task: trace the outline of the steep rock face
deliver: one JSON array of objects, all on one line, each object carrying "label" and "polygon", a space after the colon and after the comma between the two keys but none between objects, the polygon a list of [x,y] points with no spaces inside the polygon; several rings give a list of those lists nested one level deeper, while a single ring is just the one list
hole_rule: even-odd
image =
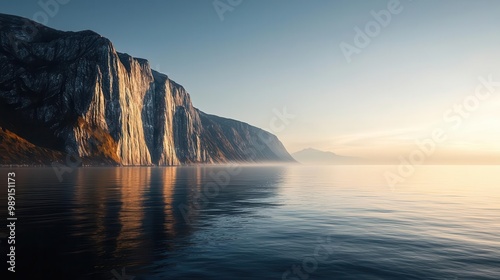
[{"label": "steep rock face", "polygon": [[245,123],[208,114],[198,111],[204,128],[206,133],[202,137],[202,142],[206,145],[204,150],[208,151],[208,158],[222,159],[228,161],[248,161],[252,162],[267,161],[276,161],[277,158],[287,161],[294,161],[288,153],[283,145],[276,136],[263,130]]},{"label": "steep rock face", "polygon": [[36,146],[107,163],[112,162],[125,165],[174,165],[186,163],[211,163],[233,161],[294,161],[278,139],[273,135],[247,124],[202,113],[193,107],[189,95],[184,88],[160,73],[152,71],[147,61],[116,52],[109,40],[92,31],[72,32],[57,31],[19,17],[0,14],[0,64],[2,68],[0,75],[0,124]]},{"label": "steep rock face", "polygon": [[152,109],[145,111],[145,118],[146,122],[153,121],[154,132],[148,143],[151,148],[154,162],[160,165],[169,165],[181,163],[200,162],[207,162],[205,150],[201,150],[200,141],[200,136],[203,132],[198,112],[192,105],[189,95],[184,88],[168,78],[166,75],[153,71],[155,82],[154,86],[155,90],[152,97]]}]

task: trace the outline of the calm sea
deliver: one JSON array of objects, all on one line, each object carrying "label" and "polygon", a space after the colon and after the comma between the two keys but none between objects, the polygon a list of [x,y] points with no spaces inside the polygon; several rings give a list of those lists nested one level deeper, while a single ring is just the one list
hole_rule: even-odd
[{"label": "calm sea", "polygon": [[[473,279],[500,280],[500,166],[418,166],[414,174],[391,189],[384,177],[385,172],[397,172],[394,166],[292,166],[213,166],[133,168],[80,168],[64,174],[60,180],[52,168],[0,169],[1,181],[7,182],[7,172],[16,171],[16,273],[19,279],[215,279],[385,279],[436,279],[444,280]],[[6,225],[6,182],[1,192],[1,220]],[[0,229],[3,261],[7,256],[5,225]]]}]

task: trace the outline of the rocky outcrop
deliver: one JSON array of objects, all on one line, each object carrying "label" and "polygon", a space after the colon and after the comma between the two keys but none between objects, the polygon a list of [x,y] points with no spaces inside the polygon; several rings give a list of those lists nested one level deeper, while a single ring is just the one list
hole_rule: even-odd
[{"label": "rocky outcrop", "polygon": [[184,88],[165,75],[152,70],[148,61],[117,52],[109,40],[92,31],[72,32],[57,31],[23,18],[0,14],[0,125],[14,134],[37,147],[57,152],[76,155],[91,162],[115,163],[125,165],[174,165],[186,163],[219,163],[231,161],[294,161],[281,143],[274,135],[247,124],[206,114],[193,107],[189,95]]}]

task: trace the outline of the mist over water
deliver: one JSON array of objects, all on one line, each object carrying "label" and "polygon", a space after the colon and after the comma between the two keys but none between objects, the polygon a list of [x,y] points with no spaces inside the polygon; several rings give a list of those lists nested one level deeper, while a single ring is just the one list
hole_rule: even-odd
[{"label": "mist over water", "polygon": [[[123,272],[138,279],[448,279],[500,279],[500,166],[418,166],[414,175],[393,189],[388,186],[383,175],[392,166],[331,166],[270,165],[266,166],[243,166],[236,171],[228,166],[97,168],[80,168],[65,176],[61,183],[51,168],[16,168],[17,236],[17,269],[19,274],[39,275],[46,279],[112,279]],[[12,169],[0,169],[5,176]],[[6,212],[1,212],[4,221]]]}]

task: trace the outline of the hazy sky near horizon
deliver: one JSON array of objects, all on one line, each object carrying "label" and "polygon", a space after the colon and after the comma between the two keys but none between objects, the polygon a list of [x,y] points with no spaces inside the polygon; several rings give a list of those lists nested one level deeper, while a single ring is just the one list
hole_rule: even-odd
[{"label": "hazy sky near horizon", "polygon": [[[416,147],[415,141],[431,137],[434,129],[443,129],[447,140],[438,144],[434,159],[471,159],[475,162],[500,162],[500,86],[490,87],[493,91],[481,100],[474,95],[482,77],[500,82],[500,1],[428,0],[402,0],[388,22],[378,30],[373,29],[369,44],[355,44],[356,28],[363,30],[375,21],[372,11],[387,10],[392,0],[363,1],[243,0],[220,17],[212,1],[131,1],[63,0],[68,4],[60,5],[58,13],[47,17],[47,25],[56,29],[76,31],[91,29],[110,39],[118,51],[148,59],[153,68],[168,75],[187,89],[195,106],[208,113],[241,120],[275,133],[291,153],[309,147],[358,157],[393,159],[410,154]],[[37,12],[44,11],[37,1],[18,0],[0,2],[0,12],[22,16],[33,19]],[[284,109],[295,117],[282,129],[274,130],[275,111]],[[349,63],[340,47],[342,42],[357,48],[357,53],[351,55]],[[465,103],[466,107],[460,113],[455,105]],[[238,0],[221,0],[217,3],[238,3]],[[489,92],[484,86],[479,92],[486,96]]]}]

